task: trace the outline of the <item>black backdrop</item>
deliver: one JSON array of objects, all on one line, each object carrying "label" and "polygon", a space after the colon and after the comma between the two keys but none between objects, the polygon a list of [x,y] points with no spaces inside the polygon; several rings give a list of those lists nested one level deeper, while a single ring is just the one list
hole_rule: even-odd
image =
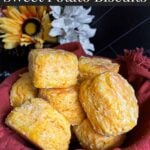
[{"label": "black backdrop", "polygon": [[97,32],[95,37],[91,40],[95,45],[96,48],[95,55],[101,55],[109,57],[115,57],[117,53],[118,54],[122,54],[124,48],[133,49],[137,47],[143,47],[145,50],[145,52],[148,56],[150,53],[150,7],[129,6],[127,7],[119,6],[121,7],[94,7],[92,10],[92,14],[96,15],[95,19],[92,25],[92,26],[97,28]]},{"label": "black backdrop", "polygon": [[[96,7],[92,7],[92,11],[91,14],[95,15],[95,18],[91,25],[93,28],[97,28],[97,32],[95,36],[91,41],[94,43],[96,51],[95,50],[94,55],[99,55],[107,57],[115,58],[117,54],[123,54],[123,49],[127,48],[128,49],[133,49],[137,47],[143,47],[145,50],[145,54],[150,56],[150,7],[136,6],[130,6],[126,7],[120,6],[107,6],[102,7],[98,6]],[[27,65],[27,52],[24,53],[24,48],[23,48],[19,50],[19,55],[17,55],[16,51],[3,51],[0,47],[0,81],[1,81],[7,76],[11,73],[18,69]]]}]

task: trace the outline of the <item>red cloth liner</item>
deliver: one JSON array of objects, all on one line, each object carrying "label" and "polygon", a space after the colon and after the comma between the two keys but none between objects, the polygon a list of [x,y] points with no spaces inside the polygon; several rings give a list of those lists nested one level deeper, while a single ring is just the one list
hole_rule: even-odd
[{"label": "red cloth liner", "polygon": [[24,70],[26,69],[22,69],[12,74],[11,76],[4,80],[0,86],[0,150],[29,150],[31,149],[27,146],[30,145],[17,134],[13,131],[6,127],[4,123],[6,115],[10,112],[11,108],[9,100],[9,93],[13,83],[19,78],[19,74],[20,74],[26,71]]},{"label": "red cloth liner", "polygon": [[123,148],[118,148],[114,150],[150,150],[150,58],[143,56],[144,49],[142,48],[137,48],[134,50],[125,50],[124,52],[124,56],[120,56],[116,59],[120,64],[120,72],[133,86],[134,87],[136,96],[138,100],[139,108],[139,114],[138,125],[131,131],[127,134],[127,138],[122,147]]},{"label": "red cloth liner", "polygon": [[62,45],[58,45],[58,46],[54,48],[59,49],[61,49],[66,50],[72,52],[74,52],[78,57],[82,56],[86,56],[86,55],[80,43],[78,42],[73,42],[71,43],[67,43]]},{"label": "red cloth liner", "polygon": [[[136,94],[140,108],[140,114],[138,122],[138,125],[131,131],[127,134],[127,137],[125,142],[122,147],[118,148],[115,148],[115,150],[150,150],[150,58],[143,56],[143,49],[136,49],[135,51],[131,51],[125,50],[125,55],[123,56],[119,56],[117,59],[121,66],[120,72],[133,86],[135,88]],[[4,122],[6,115],[10,112],[11,108],[9,101],[9,93],[13,83],[19,78],[19,74],[20,74],[26,71],[26,69],[24,68],[12,74],[11,76],[4,80],[0,86],[0,150],[28,150],[32,149],[31,145],[23,139],[17,134],[16,133],[5,126]],[[66,50],[71,51],[77,54],[78,57],[82,55],[86,55],[81,45],[77,42],[72,42],[74,43],[70,43],[62,45],[55,47],[58,49],[62,49]]]}]

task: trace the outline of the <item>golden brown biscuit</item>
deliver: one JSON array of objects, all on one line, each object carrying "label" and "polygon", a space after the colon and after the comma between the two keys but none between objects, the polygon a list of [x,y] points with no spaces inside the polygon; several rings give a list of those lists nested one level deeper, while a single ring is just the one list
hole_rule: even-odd
[{"label": "golden brown biscuit", "polygon": [[76,126],[73,127],[73,130],[83,148],[85,148],[89,150],[102,150],[111,149],[117,146],[119,146],[123,143],[125,136],[126,135],[110,136],[104,136],[99,134],[94,131],[88,119],[85,119],[80,125]]},{"label": "golden brown biscuit", "polygon": [[20,79],[19,79],[13,84],[10,94],[10,100],[11,106],[16,107],[16,106],[20,106],[24,101],[37,96],[37,90],[33,85],[31,79],[29,75],[29,73],[26,73],[22,74]]},{"label": "golden brown biscuit", "polygon": [[97,75],[101,74],[99,73],[105,73],[103,72],[109,71],[116,72],[116,74],[119,70],[119,64],[115,63],[113,63],[110,59],[102,58],[92,57],[94,58],[86,57],[82,56],[81,58],[80,56],[79,63],[79,69],[80,75],[79,80],[82,81],[86,79],[88,79],[96,76]]},{"label": "golden brown biscuit", "polygon": [[64,50],[44,49],[34,49],[36,50],[32,50],[29,54],[29,71],[32,77],[34,86],[38,88],[65,88],[76,84],[77,83],[78,69],[78,60],[76,55],[70,52],[64,51]]},{"label": "golden brown biscuit", "polygon": [[67,150],[68,148],[71,136],[70,125],[68,121],[64,118],[64,116],[59,113],[54,109],[53,109],[49,103],[42,99],[38,98],[37,98],[32,99],[27,101],[19,107],[14,108],[11,112],[7,117],[5,123],[10,127],[25,137],[36,145],[45,150]]},{"label": "golden brown biscuit", "polygon": [[135,96],[134,91],[130,84],[122,77],[118,73],[108,72],[107,72],[102,74],[95,77],[94,79],[86,80],[81,84],[80,89],[80,95],[79,93],[81,103],[92,125],[94,130],[100,134],[109,136],[113,135],[113,136],[125,133],[132,129],[137,123],[138,113],[138,108],[137,101]]},{"label": "golden brown biscuit", "polygon": [[81,123],[81,122],[85,117],[85,115],[78,98],[78,87],[76,86],[74,86],[69,88],[63,89],[40,89],[39,93],[39,97],[40,97],[49,101],[51,105],[52,106],[58,111],[65,116],[67,120],[72,124],[70,125],[77,125]]}]

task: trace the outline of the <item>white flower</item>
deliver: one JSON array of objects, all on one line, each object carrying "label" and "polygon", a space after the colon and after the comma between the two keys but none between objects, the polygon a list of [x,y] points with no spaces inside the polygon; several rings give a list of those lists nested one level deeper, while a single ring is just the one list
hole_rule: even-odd
[{"label": "white flower", "polygon": [[92,55],[92,51],[94,51],[94,45],[91,43],[90,42],[89,38],[93,37],[95,35],[96,29],[92,29],[89,25],[89,23],[91,23],[94,17],[95,16],[89,15],[89,13],[91,10],[91,8],[87,9],[86,9],[82,6],[67,6],[63,7],[59,6],[51,6],[51,10],[50,15],[51,13],[54,18],[54,19],[52,22],[52,28],[49,33],[52,36],[58,36],[59,43],[62,44],[75,41],[79,41],[82,45],[84,49],[86,54],[91,55]]}]

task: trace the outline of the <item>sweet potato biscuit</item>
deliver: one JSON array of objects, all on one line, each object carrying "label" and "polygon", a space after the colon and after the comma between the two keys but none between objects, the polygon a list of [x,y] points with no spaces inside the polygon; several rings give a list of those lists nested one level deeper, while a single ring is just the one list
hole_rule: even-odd
[{"label": "sweet potato biscuit", "polygon": [[24,102],[20,107],[15,107],[7,117],[5,121],[6,124],[13,129],[42,149],[47,150],[67,150],[69,145],[71,135],[70,126],[69,122],[66,120],[64,116],[59,113],[54,109],[53,109],[49,103],[42,99],[36,98]]},{"label": "sweet potato biscuit", "polygon": [[29,75],[29,73],[26,73],[22,74],[20,79],[19,79],[13,84],[10,94],[10,100],[11,106],[16,107],[16,106],[20,106],[24,101],[37,96],[37,90],[33,85],[31,79]]},{"label": "sweet potato biscuit", "polygon": [[65,89],[40,89],[39,93],[39,97],[40,97],[49,101],[51,105],[52,106],[58,111],[65,116],[67,120],[72,124],[70,125],[76,125],[80,124],[83,119],[84,119],[85,115],[78,98],[78,88],[77,86],[73,86]]},{"label": "sweet potato biscuit", "polygon": [[86,80],[81,84],[80,89],[80,95],[79,93],[81,103],[92,125],[94,130],[100,134],[105,135],[109,135],[107,136],[113,135],[113,136],[125,133],[132,129],[137,123],[138,113],[138,107],[136,98],[133,89],[127,81],[117,73],[109,72],[107,72],[102,74],[95,77],[94,79]]},{"label": "sweet potato biscuit", "polygon": [[82,81],[86,79],[88,79],[105,72],[108,71],[116,72],[116,74],[119,70],[119,64],[115,63],[113,63],[110,59],[100,58],[92,57],[94,58],[86,57],[82,56],[81,58],[80,56],[79,63],[79,69],[80,75],[79,80]]},{"label": "sweet potato biscuit", "polygon": [[111,149],[117,146],[120,146],[122,144],[125,137],[125,135],[111,136],[104,136],[99,134],[94,131],[88,119],[85,119],[80,125],[76,126],[73,127],[73,130],[80,143],[83,147],[84,148],[90,150],[100,150]]},{"label": "sweet potato biscuit", "polygon": [[29,71],[32,77],[34,86],[38,88],[65,88],[76,84],[77,83],[78,69],[78,60],[76,55],[70,52],[64,51],[64,50],[44,49],[34,49],[36,50],[32,50],[29,54]]}]

